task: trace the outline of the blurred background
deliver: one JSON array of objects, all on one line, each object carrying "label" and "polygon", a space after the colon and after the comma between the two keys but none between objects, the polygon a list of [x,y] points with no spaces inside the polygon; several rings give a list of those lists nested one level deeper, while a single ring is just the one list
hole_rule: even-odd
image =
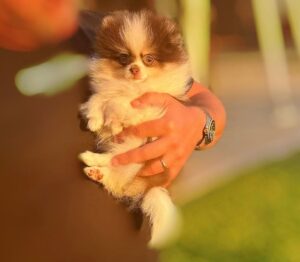
[{"label": "blurred background", "polygon": [[[300,117],[300,1],[296,0],[158,0],[112,0],[108,1],[86,0],[81,3],[83,8],[104,12],[120,9],[138,10],[144,8],[156,9],[160,13],[176,19],[181,27],[191,59],[194,78],[212,90],[224,103],[228,115],[227,126],[223,138],[215,147],[207,151],[194,153],[172,188],[173,195],[182,208],[184,223],[182,236],[177,243],[161,252],[161,261],[300,261],[300,186]],[[38,56],[33,64],[27,63],[25,71],[22,67],[15,77],[15,90],[24,96],[45,96],[45,100],[62,95],[87,73],[87,57],[76,53],[56,53],[49,54],[49,59],[41,61]],[[3,65],[7,66],[6,51],[0,51],[0,74],[6,74]],[[28,54],[24,59],[30,61]]]}]

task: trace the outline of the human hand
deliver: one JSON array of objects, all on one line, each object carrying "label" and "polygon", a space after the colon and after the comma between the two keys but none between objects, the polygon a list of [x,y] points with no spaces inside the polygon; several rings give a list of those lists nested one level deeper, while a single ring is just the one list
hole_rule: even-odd
[{"label": "human hand", "polygon": [[199,107],[187,106],[167,94],[155,93],[147,93],[132,102],[132,106],[136,108],[141,108],[145,106],[157,106],[164,107],[166,111],[165,115],[159,119],[143,123],[137,126],[127,128],[122,133],[118,135],[119,139],[128,135],[132,135],[143,138],[152,137],[158,137],[158,139],[141,147],[114,157],[112,161],[113,165],[125,165],[131,163],[141,163],[146,162],[145,167],[140,171],[139,176],[151,176],[165,172],[161,159],[168,167],[167,171],[168,179],[164,186],[168,186],[171,182],[178,174],[193,151],[197,143],[202,137],[202,133],[205,123],[205,114]]},{"label": "human hand", "polygon": [[69,37],[77,29],[77,15],[78,11],[77,0],[21,0],[0,0],[0,47],[12,50],[23,51],[28,51],[33,50],[44,44],[51,43],[55,43]]}]

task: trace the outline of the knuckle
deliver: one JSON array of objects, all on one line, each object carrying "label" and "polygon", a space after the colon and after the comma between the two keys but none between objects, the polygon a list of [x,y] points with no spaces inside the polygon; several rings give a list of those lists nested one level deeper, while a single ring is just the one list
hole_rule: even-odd
[{"label": "knuckle", "polygon": [[174,136],[173,135],[170,139],[170,143],[173,148],[178,148],[180,143],[179,143],[178,139]]},{"label": "knuckle", "polygon": [[169,131],[173,131],[175,128],[175,124],[174,120],[168,120],[166,124],[168,132]]},{"label": "knuckle", "polygon": [[185,152],[184,148],[180,147],[177,147],[176,149],[176,153],[177,157],[182,157],[184,154],[184,150]]}]

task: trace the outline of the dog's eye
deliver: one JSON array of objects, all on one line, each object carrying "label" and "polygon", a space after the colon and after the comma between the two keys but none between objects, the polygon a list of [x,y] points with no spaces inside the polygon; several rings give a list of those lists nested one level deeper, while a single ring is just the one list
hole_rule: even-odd
[{"label": "dog's eye", "polygon": [[155,56],[148,54],[149,55],[144,55],[142,58],[143,61],[145,65],[150,66],[154,64],[155,61],[156,63],[156,59]]},{"label": "dog's eye", "polygon": [[130,62],[131,60],[129,55],[127,54],[120,54],[118,58],[120,64],[122,65],[126,65],[130,64]]}]

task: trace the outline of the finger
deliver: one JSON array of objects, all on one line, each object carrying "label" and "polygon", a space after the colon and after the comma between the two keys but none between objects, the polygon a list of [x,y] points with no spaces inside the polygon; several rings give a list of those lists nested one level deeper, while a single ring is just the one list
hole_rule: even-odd
[{"label": "finger", "polygon": [[173,181],[178,175],[184,166],[186,162],[190,155],[190,153],[189,153],[177,159],[175,163],[169,170],[168,179],[164,185],[162,186],[166,188],[170,186]]},{"label": "finger", "polygon": [[203,86],[199,83],[195,81],[193,81],[193,83],[191,87],[186,94],[189,98],[193,96],[202,92],[202,91],[207,89],[207,88]]},{"label": "finger", "polygon": [[164,185],[169,179],[167,174],[165,173],[161,173],[151,176],[142,178],[147,182],[147,184],[151,187],[155,187],[160,186],[160,187]]},{"label": "finger", "polygon": [[[156,175],[160,173],[164,173],[169,171],[172,167],[176,161],[178,159],[176,155],[170,153],[159,159],[157,159],[150,161],[147,162],[144,167],[139,173],[138,175],[141,176],[151,176]],[[167,165],[168,169],[166,170],[161,161],[162,161]]]},{"label": "finger", "polygon": [[167,188],[170,186],[173,181],[173,179],[169,179],[167,182],[162,185],[162,187]]},{"label": "finger", "polygon": [[174,166],[176,167],[172,167],[172,169],[170,169],[167,181],[162,185],[162,186],[166,188],[169,187],[176,177],[177,177],[181,170],[183,166],[183,163],[179,163],[181,164]]},{"label": "finger", "polygon": [[136,126],[127,128],[122,131],[118,136],[120,139],[130,135],[133,135],[141,138],[154,137],[159,137],[172,132],[174,130],[175,126],[173,122],[171,121],[167,121],[163,116],[162,118],[145,122]]},{"label": "finger", "polygon": [[116,166],[119,165],[123,165],[131,163],[139,163],[147,161],[152,159],[157,158],[165,154],[165,153],[168,149],[170,145],[170,139],[166,138],[162,138],[147,144],[141,147],[132,150],[114,157],[112,161],[112,164]]},{"label": "finger", "polygon": [[168,105],[172,100],[172,97],[169,95],[165,93],[159,93],[149,92],[132,101],[131,104],[134,107],[142,107],[146,105],[149,106],[160,106],[164,107]]}]

